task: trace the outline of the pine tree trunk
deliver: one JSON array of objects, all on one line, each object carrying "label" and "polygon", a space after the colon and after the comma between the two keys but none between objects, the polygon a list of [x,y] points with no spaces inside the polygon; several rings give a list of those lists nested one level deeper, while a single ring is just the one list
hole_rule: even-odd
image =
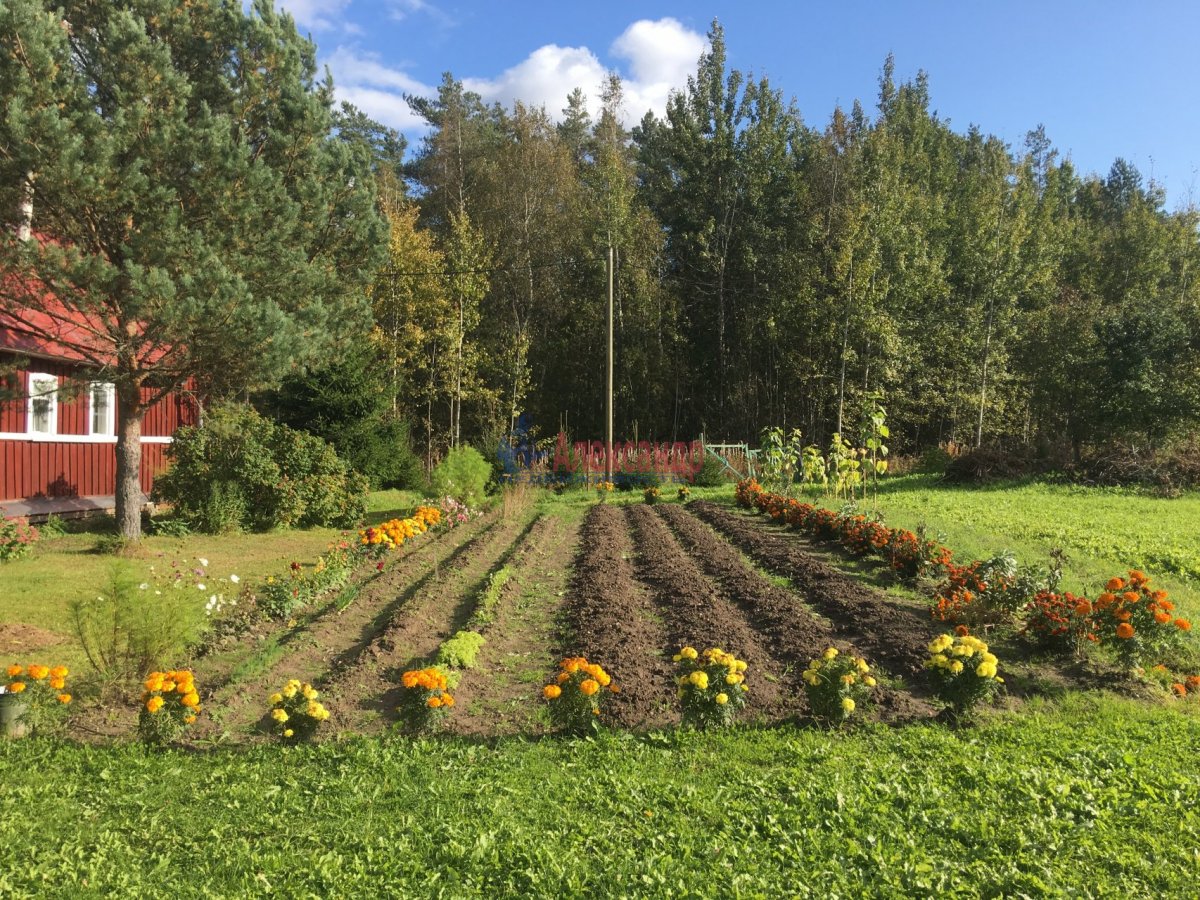
[{"label": "pine tree trunk", "polygon": [[144,410],[141,404],[140,388],[136,386],[130,388],[124,387],[120,390],[117,409],[118,431],[116,450],[116,475],[115,512],[119,534],[127,541],[139,541],[141,537],[141,514],[143,499],[140,480],[141,458],[141,433]]}]

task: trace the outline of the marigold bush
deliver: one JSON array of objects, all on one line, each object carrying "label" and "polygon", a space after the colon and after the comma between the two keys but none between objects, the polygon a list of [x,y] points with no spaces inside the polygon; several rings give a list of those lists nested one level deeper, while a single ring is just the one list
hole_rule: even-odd
[{"label": "marigold bush", "polygon": [[270,695],[272,729],[283,741],[295,743],[311,739],[320,725],[330,718],[330,713],[319,700],[320,693],[308,683],[303,683],[296,679],[290,679],[281,690]]},{"label": "marigold bush", "polygon": [[390,551],[399,549],[405,542],[414,538],[439,525],[441,521],[441,511],[435,506],[421,505],[409,518],[394,518],[379,525],[367,528],[359,531],[359,543],[364,552],[373,558],[380,558]]},{"label": "marigold bush", "polygon": [[934,684],[938,694],[958,717],[966,717],[977,704],[994,696],[1004,680],[998,673],[998,659],[990,652],[987,644],[974,636],[942,634],[927,645],[930,656],[924,665],[931,671]]},{"label": "marigold bush", "polygon": [[186,670],[153,671],[145,678],[138,723],[138,737],[145,743],[159,745],[169,744],[179,739],[190,725],[194,724],[201,709],[199,692],[195,685],[193,672]]},{"label": "marigold bush", "polygon": [[555,680],[543,687],[543,696],[549,703],[549,712],[552,723],[560,731],[577,734],[584,733],[595,728],[600,720],[605,693],[619,693],[619,689],[610,676],[599,664],[590,663],[585,657],[570,657],[562,660],[559,665],[559,672]]},{"label": "marigold bush", "polygon": [[60,665],[52,667],[40,664],[23,665],[13,664],[7,668],[6,673],[9,679],[4,692],[18,696],[28,707],[22,718],[31,733],[46,732],[58,723],[65,708],[73,699],[67,688],[66,682],[69,675],[69,668]]},{"label": "marigold bush", "polygon": [[1184,634],[1191,629],[1190,620],[1175,616],[1175,607],[1165,590],[1151,589],[1149,578],[1140,570],[1129,570],[1127,578],[1115,577],[1109,580],[1093,604],[1096,633],[1101,644],[1114,647],[1122,663],[1132,668],[1149,658],[1158,658],[1179,648]]},{"label": "marigold bush", "polygon": [[398,711],[401,728],[412,734],[431,732],[439,725],[455,704],[455,698],[449,693],[446,673],[438,667],[430,667],[425,669],[405,671],[402,676],[402,691]]},{"label": "marigold bush", "polygon": [[677,695],[682,707],[682,718],[684,725],[700,728],[729,725],[745,705],[748,687],[745,683],[747,663],[718,648],[709,648],[699,654],[693,647],[685,646],[672,659],[677,665]]},{"label": "marigold bush", "polygon": [[1040,591],[1027,606],[1027,621],[1020,632],[1045,649],[1081,654],[1089,643],[1098,641],[1092,603],[1085,597],[1066,592]]},{"label": "marigold bush", "polygon": [[652,505],[658,503],[661,499],[661,488],[656,485],[651,485],[644,488],[643,494],[645,502]]},{"label": "marigold bush", "polygon": [[835,647],[828,647],[820,659],[812,660],[802,676],[812,716],[829,724],[843,724],[869,699],[877,684],[866,659],[840,653]]}]

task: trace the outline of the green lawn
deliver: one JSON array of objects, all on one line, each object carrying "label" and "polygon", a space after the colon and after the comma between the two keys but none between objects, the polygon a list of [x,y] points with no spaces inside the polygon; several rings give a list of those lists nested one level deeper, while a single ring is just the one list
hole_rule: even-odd
[{"label": "green lawn", "polygon": [[29,740],[0,745],[1,896],[240,896],[569,897],[602,896],[690,897],[1033,896],[1179,897],[1192,895],[1200,873],[1199,773],[1189,761],[1200,740],[1198,707],[1171,709],[1094,697],[1075,697],[1061,706],[1044,705],[958,732],[935,726],[829,733],[805,729],[601,737],[585,741],[504,739],[490,745],[454,740],[359,739],[293,749],[147,753],[135,746],[94,747]]},{"label": "green lawn", "polygon": [[[87,529],[40,541],[29,558],[0,564],[0,623],[19,622],[62,635],[66,642],[51,652],[55,660],[81,671],[82,655],[69,636],[67,612],[71,600],[87,596],[102,586],[117,560],[101,550],[112,535],[111,519],[100,519],[77,526]],[[126,558],[131,566],[148,572],[150,566],[174,559],[206,558],[209,562],[208,570],[217,577],[232,574],[252,580],[285,571],[291,561],[311,562],[341,535],[336,529],[310,529],[306,530],[280,530],[262,534],[190,535],[184,538],[146,537],[137,551]],[[382,491],[371,494],[368,506],[370,521],[381,521],[409,510],[416,503],[419,495],[406,491]]]},{"label": "green lawn", "polygon": [[[1022,563],[1043,565],[1051,548],[1064,548],[1069,558],[1064,587],[1094,596],[1104,581],[1131,568],[1142,568],[1156,583],[1170,591],[1184,614],[1200,619],[1200,493],[1168,499],[1124,489],[1091,488],[1035,482],[993,485],[973,488],[941,484],[935,475],[914,475],[887,479],[880,488],[879,507],[888,524],[913,529],[922,522],[941,534],[958,559],[985,558],[1005,549],[1013,551]],[[813,499],[833,509],[841,505],[817,495]]]}]

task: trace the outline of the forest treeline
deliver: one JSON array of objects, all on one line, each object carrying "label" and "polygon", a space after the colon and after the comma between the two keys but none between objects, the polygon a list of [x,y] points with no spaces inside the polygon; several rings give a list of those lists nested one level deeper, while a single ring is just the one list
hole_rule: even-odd
[{"label": "forest treeline", "polygon": [[1103,176],[1079,173],[1038,127],[1016,148],[974,126],[959,132],[931,108],[927,76],[897,83],[891,58],[883,66],[873,111],[857,103],[814,125],[768,81],[728,68],[722,29],[715,22],[696,71],[659,117],[648,113],[632,131],[624,128],[620,80],[608,80],[594,119],[580,90],[571,94],[560,118],[534,107],[486,105],[448,73],[433,99],[409,99],[430,129],[408,160],[394,139],[379,158],[380,201],[391,225],[390,256],[371,287],[380,374],[422,457],[467,440],[490,446],[519,422],[545,437],[565,428],[580,439],[603,436],[606,261],[612,246],[615,265],[616,434],[659,439],[754,439],[765,426],[800,427],[808,440],[823,444],[834,431],[854,432],[864,400],[883,399],[896,449],[992,443],[1077,451],[1114,442],[1156,447],[1189,432],[1200,413],[1200,245],[1196,207],[1167,211],[1163,191],[1121,159]]}]

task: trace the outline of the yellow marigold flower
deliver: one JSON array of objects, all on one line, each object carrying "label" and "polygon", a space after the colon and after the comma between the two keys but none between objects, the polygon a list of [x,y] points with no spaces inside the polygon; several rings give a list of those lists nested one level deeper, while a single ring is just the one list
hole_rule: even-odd
[{"label": "yellow marigold flower", "polygon": [[718,705],[724,705],[728,703],[729,699],[728,695],[722,692],[718,694],[715,699]]},{"label": "yellow marigold flower", "polygon": [[273,720],[281,724],[286,722],[290,719],[288,713],[283,708],[277,708],[272,711],[271,716]]},{"label": "yellow marigold flower", "polygon": [[60,693],[57,697],[58,701],[63,704],[67,704],[71,702],[72,696],[68,693]]},{"label": "yellow marigold flower", "polygon": [[174,681],[167,680],[162,682],[160,690],[165,693],[170,693],[174,691],[176,686]]},{"label": "yellow marigold flower", "polygon": [[272,694],[269,698],[269,702],[274,705],[280,705],[283,701],[283,695],[278,692]]},{"label": "yellow marigold flower", "polygon": [[315,701],[311,701],[307,704],[306,711],[307,715],[314,718],[319,717],[323,710],[323,706]]},{"label": "yellow marigold flower", "polygon": [[289,728],[283,731],[283,736],[286,738],[290,738],[294,736],[294,730]]},{"label": "yellow marigold flower", "polygon": [[708,675],[703,671],[694,671],[689,677],[689,681],[696,687],[700,689],[707,689],[708,685]]},{"label": "yellow marigold flower", "polygon": [[943,655],[939,653],[934,653],[927,662],[925,666],[932,668],[940,668],[947,662],[947,658]]},{"label": "yellow marigold flower", "polygon": [[600,688],[600,684],[595,680],[590,678],[582,681],[580,685],[581,692],[588,696],[592,696],[598,692]]},{"label": "yellow marigold flower", "polygon": [[197,717],[194,715],[188,715],[183,718],[183,722],[189,725],[195,722]]},{"label": "yellow marigold flower", "polygon": [[949,664],[949,669],[952,674],[957,675],[961,673],[964,669],[963,663],[957,660],[955,660]]},{"label": "yellow marigold flower", "polygon": [[928,649],[931,654],[938,654],[942,653],[947,649],[951,647],[953,643],[953,638],[948,634],[942,634],[936,638],[929,644]]},{"label": "yellow marigold flower", "polygon": [[869,671],[869,666],[865,659],[861,658],[856,658],[855,663],[857,669],[860,673],[864,674]]},{"label": "yellow marigold flower", "polygon": [[294,697],[297,693],[297,689],[293,687],[290,684],[283,689],[282,693],[285,698],[290,699]]},{"label": "yellow marigold flower", "polygon": [[698,653],[692,646],[686,646],[680,650],[680,655],[684,658],[690,660],[694,660],[698,658]]},{"label": "yellow marigold flower", "polygon": [[[672,658],[673,662],[677,663],[681,661],[683,657],[679,654],[675,654]],[[20,674],[19,671],[15,673],[10,669],[9,675]],[[20,667],[11,667],[19,670]]]},{"label": "yellow marigold flower", "polygon": [[176,685],[176,692],[182,694],[192,693],[194,688],[194,681],[190,680],[179,681]]},{"label": "yellow marigold flower", "polygon": [[31,665],[28,669],[28,676],[34,680],[41,680],[46,678],[49,673],[49,668],[43,665]]},{"label": "yellow marigold flower", "polygon": [[67,666],[54,666],[50,671],[50,675],[55,678],[66,678],[69,674],[69,670]]},{"label": "yellow marigold flower", "polygon": [[867,686],[872,688],[876,686],[877,682],[875,678],[869,675],[865,675],[863,679],[863,683]]},{"label": "yellow marigold flower", "polygon": [[855,683],[855,676],[851,673],[847,673],[841,677],[841,680],[844,684],[851,685]]},{"label": "yellow marigold flower", "polygon": [[301,682],[297,679],[291,679],[287,682],[286,687],[297,691],[302,687]]},{"label": "yellow marigold flower", "polygon": [[8,667],[7,672],[8,677],[13,678],[19,677],[23,674],[24,670],[22,666],[14,664]]},{"label": "yellow marigold flower", "polygon": [[164,702],[162,698],[158,696],[152,696],[146,703],[145,708],[152,714],[157,713],[162,706]]},{"label": "yellow marigold flower", "polygon": [[848,714],[854,711],[856,705],[854,699],[847,697],[842,699],[841,706],[844,713]]},{"label": "yellow marigold flower", "polygon": [[725,676],[725,683],[732,685],[737,684],[739,680],[739,676],[735,674],[729,674]]},{"label": "yellow marigold flower", "polygon": [[815,686],[819,683],[820,679],[816,673],[807,670],[802,677],[804,681],[810,685]]},{"label": "yellow marigold flower", "polygon": [[997,674],[997,668],[996,664],[984,662],[979,665],[976,669],[976,673],[979,677],[992,678]]},{"label": "yellow marigold flower", "polygon": [[192,692],[183,696],[180,701],[183,706],[193,708],[197,707],[199,704],[199,697],[197,693]]},{"label": "yellow marigold flower", "polygon": [[824,660],[832,660],[837,657],[838,653],[837,649],[833,647],[827,648],[822,655]]},{"label": "yellow marigold flower", "polygon": [[596,674],[596,679],[602,687],[607,687],[611,682],[611,677],[604,670],[597,667],[599,670]]},{"label": "yellow marigold flower", "polygon": [[309,685],[305,685],[302,691],[304,697],[309,700],[315,700],[319,695],[319,693]]}]

